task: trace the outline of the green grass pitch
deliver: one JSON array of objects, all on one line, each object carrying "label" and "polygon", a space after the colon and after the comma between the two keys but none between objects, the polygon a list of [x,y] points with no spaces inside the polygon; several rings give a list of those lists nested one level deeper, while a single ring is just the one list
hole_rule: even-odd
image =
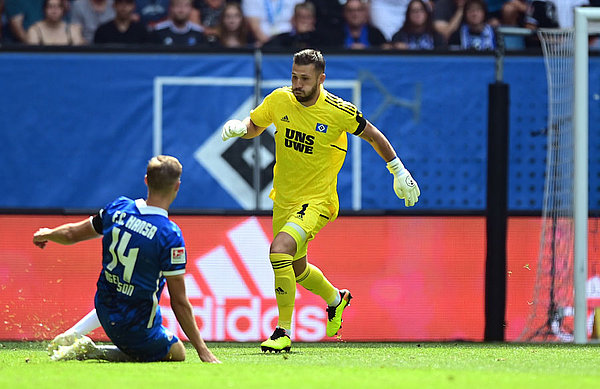
[{"label": "green grass pitch", "polygon": [[257,343],[208,343],[211,349],[223,363],[219,365],[202,364],[192,348],[187,343],[188,359],[182,363],[111,363],[99,361],[51,361],[45,352],[46,342],[0,342],[0,388],[59,388],[63,389],[124,388],[277,388],[281,389],[328,388],[451,388],[455,389],[536,388],[600,388],[600,345],[534,344],[433,343],[294,343],[291,353],[273,354],[262,354]]}]

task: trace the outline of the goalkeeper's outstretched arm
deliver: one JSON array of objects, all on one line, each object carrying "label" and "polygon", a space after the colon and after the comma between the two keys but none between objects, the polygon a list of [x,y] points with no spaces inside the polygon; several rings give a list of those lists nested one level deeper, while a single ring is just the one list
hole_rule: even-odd
[{"label": "goalkeeper's outstretched arm", "polygon": [[365,128],[360,137],[369,142],[374,149],[384,160],[390,173],[394,175],[394,191],[399,198],[404,200],[407,207],[412,206],[417,202],[420,195],[420,190],[416,182],[412,177],[410,173],[404,166],[397,155],[393,147],[387,138],[373,125],[367,120]]},{"label": "goalkeeper's outstretched arm", "polygon": [[376,152],[383,158],[385,162],[389,162],[396,158],[397,156],[395,151],[391,144],[382,132],[380,131],[372,124],[367,120],[366,125],[363,131],[360,135],[360,137],[370,143]]},{"label": "goalkeeper's outstretched arm", "polygon": [[247,129],[247,133],[242,137],[245,139],[250,139],[260,135],[264,131],[266,127],[260,127],[254,124],[248,115],[243,121],[243,122]]}]

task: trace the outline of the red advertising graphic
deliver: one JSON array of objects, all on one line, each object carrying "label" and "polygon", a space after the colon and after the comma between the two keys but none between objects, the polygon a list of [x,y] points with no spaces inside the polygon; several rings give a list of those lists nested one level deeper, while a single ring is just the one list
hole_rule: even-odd
[{"label": "red advertising graphic", "polygon": [[[483,324],[483,293],[473,294],[472,290],[483,290],[484,258],[484,241],[481,233],[475,234],[476,238],[461,239],[463,231],[483,229],[482,219],[469,218],[455,219],[430,218],[354,217],[340,219],[324,228],[309,246],[308,260],[320,268],[336,287],[349,289],[353,294],[352,306],[345,311],[342,335],[344,340],[406,340],[481,339]],[[199,229],[197,219],[177,219],[186,237],[208,243],[209,247],[196,254],[197,242],[191,244],[188,266],[188,293],[200,320],[203,338],[214,340],[259,340],[270,336],[276,323],[277,313],[273,288],[273,274],[267,257],[271,238],[270,218],[218,218],[210,222],[212,229],[199,236],[185,232]],[[298,341],[325,340],[326,315],[325,304],[320,298],[298,287],[292,335]],[[178,330],[165,298],[162,305],[168,328]]]},{"label": "red advertising graphic", "polygon": [[[483,217],[456,217],[344,216],[325,227],[309,245],[308,260],[320,268],[336,287],[350,289],[354,297],[351,305],[345,312],[340,339],[348,341],[433,341],[456,340],[482,341],[484,331],[485,221]],[[268,258],[269,245],[272,238],[270,217],[226,216],[173,216],[173,220],[181,227],[186,241],[187,262],[186,279],[187,292],[203,337],[210,341],[258,341],[270,336],[276,323],[277,310],[273,288],[273,274]],[[96,281],[100,271],[101,243],[99,239],[68,246],[49,243],[43,251],[32,244],[32,235],[37,229],[82,220],[81,216],[0,215],[0,340],[34,340],[49,339],[73,325],[92,308]],[[540,218],[513,218],[509,222],[506,339],[516,341],[525,324],[532,299],[539,242]],[[298,286],[293,324],[293,340],[306,342],[329,340],[325,335],[326,318],[325,303],[317,296]],[[185,339],[174,317],[165,288],[160,304],[166,326]],[[94,339],[107,340],[100,328],[91,335]]]}]

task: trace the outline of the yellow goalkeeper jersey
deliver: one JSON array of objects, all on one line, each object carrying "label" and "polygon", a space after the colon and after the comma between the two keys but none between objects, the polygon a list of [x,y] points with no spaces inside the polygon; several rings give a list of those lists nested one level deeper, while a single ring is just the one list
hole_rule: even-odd
[{"label": "yellow goalkeeper jersey", "polygon": [[297,101],[290,87],[278,88],[268,95],[258,107],[251,111],[250,117],[254,124],[260,127],[267,127],[273,123],[276,128],[275,138],[276,150],[273,185],[270,197],[278,206],[287,208],[295,205],[313,202],[327,205],[332,213],[332,220],[337,216],[339,205],[337,190],[337,176],[342,166],[347,153],[347,132],[359,136],[365,128],[366,121],[354,105],[326,91],[321,84],[319,98],[313,106],[306,107]]}]

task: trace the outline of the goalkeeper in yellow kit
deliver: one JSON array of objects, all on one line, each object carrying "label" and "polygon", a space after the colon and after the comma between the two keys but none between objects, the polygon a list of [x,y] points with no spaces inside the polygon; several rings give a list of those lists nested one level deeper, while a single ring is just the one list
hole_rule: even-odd
[{"label": "goalkeeper in yellow kit", "polygon": [[348,289],[339,290],[333,286],[316,266],[307,262],[307,243],[314,238],[320,229],[337,217],[339,206],[337,191],[337,177],[347,153],[347,132],[365,139],[387,163],[387,168],[394,176],[394,190],[398,197],[405,200],[405,206],[413,206],[418,200],[420,193],[418,186],[400,160],[386,137],[374,126],[364,118],[354,105],[335,96],[323,89],[325,62],[320,51],[305,49],[295,54],[292,69],[292,86],[275,89],[245,120],[230,120],[223,126],[222,137],[224,141],[233,137],[253,138],[259,135],[270,125],[274,123],[276,127],[275,137],[276,151],[273,186],[270,196],[274,203],[273,214],[273,240],[271,244],[269,257],[275,274],[275,292],[279,313],[278,324],[272,336],[261,344],[262,351],[289,351],[291,346],[290,331],[297,283],[323,298],[327,304],[328,320],[326,330],[327,336],[334,336],[341,327],[343,310],[349,305],[352,295]]}]

